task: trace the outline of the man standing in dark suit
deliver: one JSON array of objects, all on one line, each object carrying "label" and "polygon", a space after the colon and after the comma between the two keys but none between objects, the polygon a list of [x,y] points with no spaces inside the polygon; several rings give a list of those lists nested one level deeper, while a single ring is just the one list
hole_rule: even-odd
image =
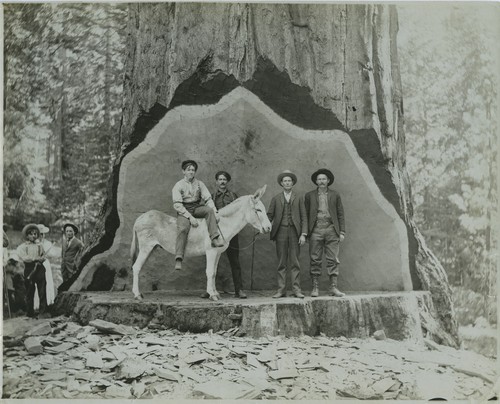
[{"label": "man standing in dark suit", "polygon": [[300,246],[305,244],[307,233],[307,219],[304,202],[303,198],[298,196],[292,189],[297,181],[296,175],[290,171],[286,170],[278,175],[278,183],[282,186],[283,191],[272,198],[268,212],[268,216],[272,224],[272,228],[270,238],[276,242],[276,248],[278,259],[278,291],[272,298],[286,297],[286,278],[287,268],[289,268],[291,273],[292,288],[295,296],[299,298],[304,298],[300,285],[300,265],[299,260]]},{"label": "man standing in dark suit", "polygon": [[77,271],[76,262],[82,251],[83,251],[84,245],[76,236],[79,232],[79,230],[77,226],[71,223],[66,223],[63,228],[65,239],[63,243],[62,250],[62,257],[61,270],[63,281],[65,282],[71,278]]},{"label": "man standing in dark suit", "polygon": [[306,193],[305,198],[305,206],[309,225],[310,269],[313,287],[311,297],[315,297],[319,296],[319,282],[324,252],[326,256],[327,272],[330,278],[329,296],[341,297],[345,295],[337,289],[337,282],[339,271],[338,266],[340,262],[338,258],[339,252],[339,244],[345,239],[345,224],[344,213],[341,198],[338,192],[328,187],[334,182],[334,176],[332,172],[326,168],[322,168],[313,173],[311,177],[312,181],[317,185],[317,189]]},{"label": "man standing in dark suit", "polygon": [[[239,259],[239,238],[237,234],[230,240],[228,248],[225,252],[229,261],[231,269],[233,282],[234,285],[235,297],[243,299],[247,298],[246,294],[242,291],[242,284],[241,267]],[[217,186],[217,190],[212,195],[212,199],[218,211],[238,198],[237,194],[228,189],[227,184],[231,181],[231,177],[229,173],[225,171],[218,171],[215,176]],[[205,292],[202,297],[209,298],[208,293]]]}]

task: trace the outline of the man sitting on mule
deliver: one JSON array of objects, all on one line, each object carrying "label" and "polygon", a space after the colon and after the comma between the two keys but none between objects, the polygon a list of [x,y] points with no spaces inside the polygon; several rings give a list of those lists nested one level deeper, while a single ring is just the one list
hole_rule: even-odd
[{"label": "man sitting on mule", "polygon": [[175,257],[175,270],[181,270],[189,231],[191,226],[198,227],[198,222],[195,218],[204,218],[206,219],[212,247],[222,247],[224,243],[219,234],[216,215],[217,211],[209,191],[203,182],[196,179],[195,176],[199,165],[193,160],[185,160],[181,166],[184,174],[184,178],[176,183],[172,190],[173,206],[177,213],[177,233]]},{"label": "man sitting on mule", "polygon": [[[142,298],[139,288],[139,275],[142,267],[155,247],[159,246],[169,253],[174,254],[176,249],[176,241],[177,219],[157,210],[149,210],[137,218],[134,224],[131,251],[133,275],[133,295],[138,299]],[[219,214],[220,220],[218,224],[225,240],[230,240],[248,224],[261,233],[268,233],[271,229],[271,224],[268,219],[265,207],[260,199],[266,190],[265,185],[252,195],[242,196],[220,210]],[[212,300],[219,300],[220,296],[216,289],[215,284],[218,262],[222,252],[229,246],[226,242],[222,247],[212,247],[206,221],[201,221],[199,226],[189,231],[186,245],[185,256],[192,257],[206,255],[206,266],[207,286],[206,290]]]}]

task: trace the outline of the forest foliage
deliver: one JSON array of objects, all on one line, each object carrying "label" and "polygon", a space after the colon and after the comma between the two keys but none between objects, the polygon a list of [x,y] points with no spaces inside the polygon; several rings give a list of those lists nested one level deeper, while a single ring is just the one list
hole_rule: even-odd
[{"label": "forest foliage", "polygon": [[[4,151],[4,222],[18,229],[30,220],[58,227],[64,220],[71,220],[88,230],[95,224],[103,205],[112,164],[120,149],[118,137],[121,110],[127,35],[127,4],[74,3],[70,4],[9,4],[4,6],[4,62],[5,70]],[[434,13],[422,13],[422,7],[399,5],[400,29],[398,40],[404,100],[407,164],[412,183],[415,218],[429,245],[444,266],[453,285],[461,285],[480,293],[493,295],[495,290],[495,250],[496,236],[492,223],[497,223],[496,155],[497,145],[498,77],[494,75],[499,63],[494,41],[498,36],[470,8],[445,6]]]},{"label": "forest foliage", "polygon": [[18,229],[27,221],[42,222],[52,225],[60,224],[65,220],[71,220],[81,226],[84,233],[93,226],[103,203],[109,173],[119,146],[116,142],[121,110],[126,32],[126,4],[10,4],[4,6],[5,109],[4,114],[4,221]]},{"label": "forest foliage", "polygon": [[[398,7],[400,19],[399,54],[403,89],[407,164],[412,184],[415,219],[427,242],[446,270],[451,284],[469,289],[492,298],[496,295],[496,249],[498,237],[494,224],[499,222],[497,211],[497,189],[498,77],[498,24],[494,24],[496,13],[488,14],[488,9],[469,6],[437,6],[431,10],[416,5]],[[489,313],[494,300],[485,299],[485,315]]]}]

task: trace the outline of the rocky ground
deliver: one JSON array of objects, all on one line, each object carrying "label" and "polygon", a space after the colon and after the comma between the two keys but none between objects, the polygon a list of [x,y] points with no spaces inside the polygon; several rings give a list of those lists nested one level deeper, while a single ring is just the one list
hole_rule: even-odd
[{"label": "rocky ground", "polygon": [[456,350],[427,340],[421,343],[386,339],[354,339],[304,336],[291,338],[273,337],[254,339],[242,336],[237,328],[217,333],[191,334],[158,327],[138,329],[97,320],[83,327],[63,317],[46,320],[19,318],[4,321],[3,370],[3,398],[82,398],[245,399],[338,399],[347,398],[370,399],[429,399],[433,398],[486,400],[495,396],[495,361],[472,352]]}]

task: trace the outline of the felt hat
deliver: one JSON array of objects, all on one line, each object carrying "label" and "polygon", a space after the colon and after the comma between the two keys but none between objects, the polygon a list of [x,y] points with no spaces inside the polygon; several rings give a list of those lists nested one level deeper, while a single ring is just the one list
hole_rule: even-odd
[{"label": "felt hat", "polygon": [[216,181],[220,175],[224,175],[229,183],[230,180],[231,182],[231,177],[229,173],[225,171],[221,170],[222,171],[218,171],[215,175],[215,177]]},{"label": "felt hat", "polygon": [[323,174],[327,176],[329,181],[328,185],[331,185],[334,181],[334,177],[333,173],[329,170],[325,168],[321,168],[312,174],[311,179],[314,184],[316,184],[316,180],[318,175]]},{"label": "felt hat", "polygon": [[50,230],[50,229],[44,225],[43,224],[39,224],[37,225],[41,234],[45,234],[51,231]]},{"label": "felt hat", "polygon": [[37,225],[32,223],[30,224],[28,224],[23,228],[22,233],[24,238],[27,239],[28,232],[34,230],[36,230],[38,234],[38,236],[40,235],[40,231]]},{"label": "felt hat", "polygon": [[77,226],[72,223],[66,223],[65,225],[64,223],[63,230],[65,231],[67,227],[71,227],[74,231],[75,235],[79,233],[79,230]]},{"label": "felt hat", "polygon": [[182,170],[185,170],[189,165],[193,165],[196,172],[198,169],[198,164],[193,160],[186,160],[181,163]]},{"label": "felt hat", "polygon": [[281,183],[284,177],[289,177],[292,179],[293,185],[295,185],[297,181],[297,178],[295,174],[289,170],[284,170],[283,172],[278,175],[277,180],[278,184],[282,185],[281,184]]}]

